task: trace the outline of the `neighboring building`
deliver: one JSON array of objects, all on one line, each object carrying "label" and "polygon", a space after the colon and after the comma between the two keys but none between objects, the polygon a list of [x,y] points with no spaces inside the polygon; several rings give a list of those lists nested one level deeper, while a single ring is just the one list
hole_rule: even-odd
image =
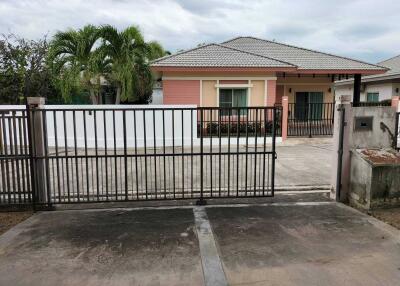
[{"label": "neighboring building", "polygon": [[[378,63],[378,65],[386,67],[389,69],[386,73],[375,75],[363,76],[361,80],[361,87],[360,100],[364,102],[377,102],[381,101],[390,100],[394,96],[400,96],[400,55]],[[343,80],[335,81],[335,95],[351,95],[353,92],[353,79],[347,79]]]},{"label": "neighboring building", "polygon": [[162,105],[163,103],[163,94],[162,85],[162,81],[160,80],[161,81],[156,81],[153,86],[152,100],[150,104],[151,105]]},{"label": "neighboring building", "polygon": [[384,73],[387,69],[383,67],[343,57],[256,38],[250,37],[240,37],[218,44],[209,44],[158,59],[152,62],[151,66],[154,73],[163,81],[163,104],[194,104],[198,106],[219,106],[223,107],[234,106],[272,106],[281,102],[283,96],[288,96],[290,102],[298,104],[333,102],[334,96],[333,84],[339,75],[371,75]]}]

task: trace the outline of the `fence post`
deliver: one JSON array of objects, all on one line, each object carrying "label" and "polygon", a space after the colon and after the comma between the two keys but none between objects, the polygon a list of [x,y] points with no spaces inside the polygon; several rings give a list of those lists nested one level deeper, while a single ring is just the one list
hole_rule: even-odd
[{"label": "fence post", "polygon": [[331,198],[337,201],[343,202],[347,200],[347,196],[349,180],[350,160],[349,137],[349,133],[352,125],[351,118],[352,111],[350,101],[352,96],[340,96],[336,99],[333,132],[333,153],[332,183]]},{"label": "fence post", "polygon": [[32,154],[32,163],[33,169],[31,174],[33,177],[32,183],[33,193],[32,197],[33,203],[46,204],[47,202],[46,173],[45,154],[45,142],[43,126],[43,113],[39,112],[45,103],[45,98],[41,97],[27,97],[27,103],[29,108],[28,112],[30,113],[28,117],[30,122],[28,122],[28,127],[30,130],[30,136],[29,141],[32,146],[31,150]]},{"label": "fence post", "polygon": [[289,109],[288,96],[283,96],[282,99],[282,125],[281,129],[282,135],[282,141],[284,141],[287,139],[288,133],[288,125],[289,113]]}]

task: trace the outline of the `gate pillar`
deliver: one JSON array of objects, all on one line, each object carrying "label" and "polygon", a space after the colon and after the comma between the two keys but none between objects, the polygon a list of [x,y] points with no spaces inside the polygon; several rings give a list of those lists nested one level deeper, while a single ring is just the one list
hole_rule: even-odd
[{"label": "gate pillar", "polygon": [[350,95],[346,95],[342,96],[338,96],[335,100],[333,135],[333,155],[331,189],[331,198],[344,203],[347,199],[350,175],[350,154],[349,137],[352,124],[351,120],[352,116],[351,97]]},{"label": "gate pillar", "polygon": [[31,165],[33,167],[31,170],[33,193],[33,203],[46,204],[47,202],[46,173],[46,166],[44,157],[45,155],[45,136],[43,128],[43,113],[38,111],[44,106],[45,102],[45,98],[41,97],[27,97],[28,113],[28,118],[30,122],[28,122],[29,142],[31,145],[31,156],[32,160]]}]

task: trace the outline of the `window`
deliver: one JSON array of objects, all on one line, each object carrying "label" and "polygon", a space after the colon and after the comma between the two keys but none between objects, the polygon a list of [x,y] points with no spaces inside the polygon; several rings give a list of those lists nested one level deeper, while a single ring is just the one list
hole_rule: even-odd
[{"label": "window", "polygon": [[367,93],[367,102],[379,102],[379,93],[377,92],[370,92],[372,93]]},{"label": "window", "polygon": [[[227,108],[232,107],[246,107],[247,105],[247,89],[220,89],[219,92],[219,106]],[[229,114],[229,110],[222,110],[221,113],[223,115],[227,115]],[[232,115],[236,115],[237,111],[235,110],[234,109],[231,113]],[[246,110],[240,111],[241,115],[246,114]]]}]

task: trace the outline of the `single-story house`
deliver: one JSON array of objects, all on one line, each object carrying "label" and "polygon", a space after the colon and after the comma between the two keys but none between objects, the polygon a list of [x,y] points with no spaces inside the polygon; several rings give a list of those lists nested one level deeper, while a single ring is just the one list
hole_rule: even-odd
[{"label": "single-story house", "polygon": [[[388,71],[382,74],[374,75],[366,75],[361,78],[361,83],[360,100],[364,102],[375,102],[391,100],[393,96],[400,96],[400,55],[397,56],[378,63],[378,65],[388,68]],[[344,79],[335,82],[335,93],[339,95],[353,94],[353,85],[354,79]]]},{"label": "single-story house", "polygon": [[[357,79],[366,76],[386,73],[387,67],[371,64],[357,60],[308,49],[252,37],[238,37],[219,44],[208,44],[161,58],[152,62],[151,67],[156,76],[162,79],[163,91],[163,104],[193,104],[204,107],[215,107],[270,106],[281,103],[283,96],[288,96],[289,103],[303,104],[308,102],[317,103],[333,102],[334,98],[333,82],[341,76],[351,76]],[[354,91],[355,97],[358,89]],[[355,84],[360,83],[356,79]]]}]

